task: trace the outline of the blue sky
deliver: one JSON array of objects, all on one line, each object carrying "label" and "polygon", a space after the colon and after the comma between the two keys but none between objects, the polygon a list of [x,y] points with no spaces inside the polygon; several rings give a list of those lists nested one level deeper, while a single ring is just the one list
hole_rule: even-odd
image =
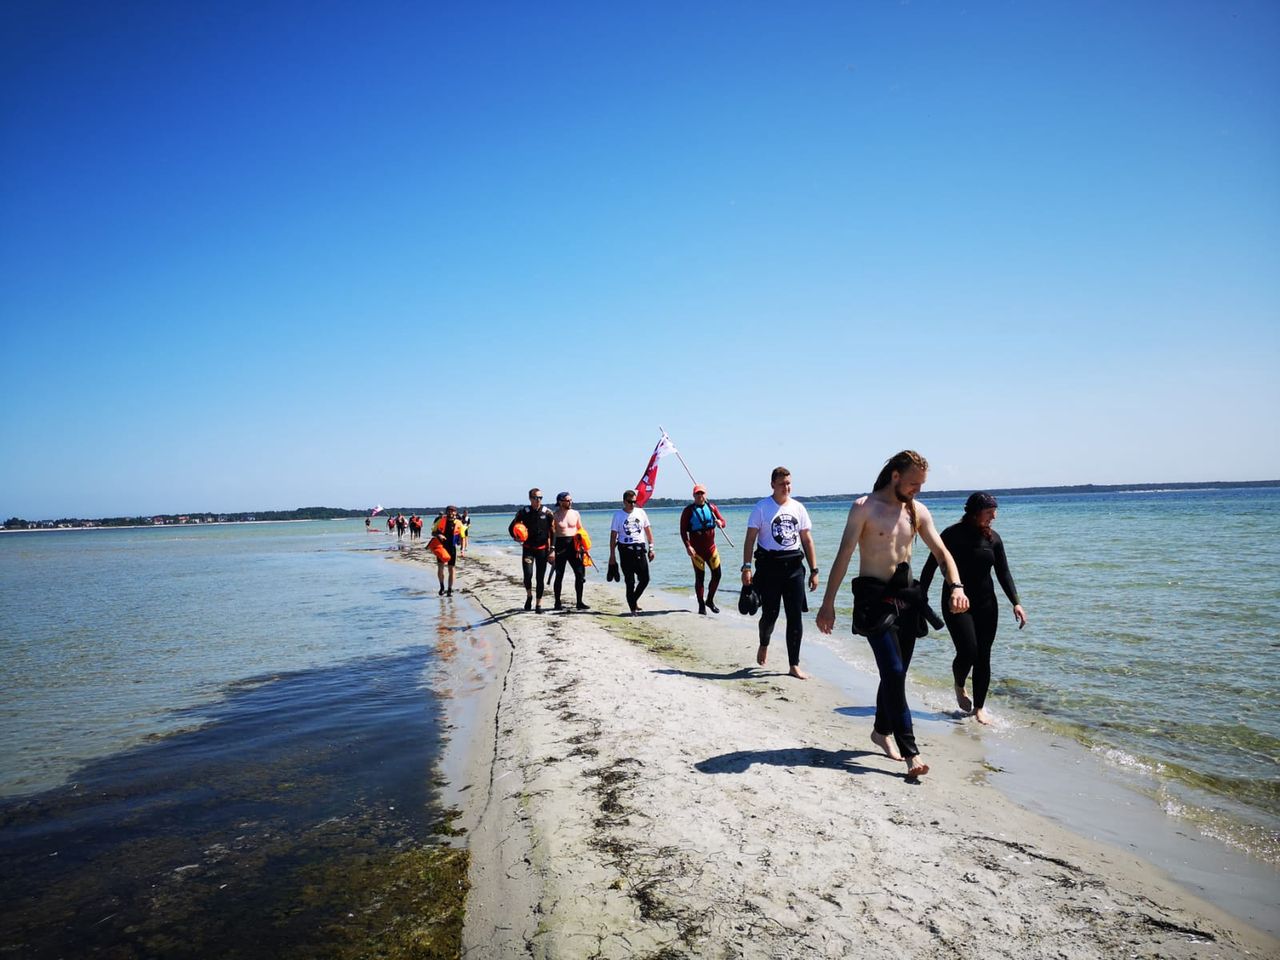
[{"label": "blue sky", "polygon": [[[662,423],[713,494],[762,496],[775,463],[793,469],[797,495],[865,490],[888,454],[912,446],[931,459],[933,487],[1280,478],[1280,6],[1272,2],[660,4],[25,3],[8,5],[0,22],[0,306],[6,362],[0,385],[0,513],[31,518],[187,511],[517,501],[530,484],[610,499],[638,478]],[[658,495],[683,495],[690,484],[665,464]]]}]

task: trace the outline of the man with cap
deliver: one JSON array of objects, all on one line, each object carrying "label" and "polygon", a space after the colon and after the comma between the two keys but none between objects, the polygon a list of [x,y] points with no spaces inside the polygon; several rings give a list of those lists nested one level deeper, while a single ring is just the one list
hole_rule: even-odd
[{"label": "man with cap", "polygon": [[589,609],[582,599],[585,579],[585,567],[575,539],[582,529],[579,512],[572,508],[573,499],[570,492],[564,491],[557,494],[557,507],[553,515],[553,527],[555,538],[553,549],[555,570],[554,588],[554,609],[562,610],[561,595],[565,564],[572,566],[575,578],[576,607],[579,611]]},{"label": "man with cap", "polygon": [[[713,613],[720,613],[713,600],[721,578],[721,563],[716,544],[716,529],[725,527],[725,521],[715,505],[708,501],[705,486],[696,483],[693,488],[693,503],[685,506],[680,519],[680,535],[693,565],[695,578],[695,592],[698,602],[698,614],[705,615],[709,609]],[[704,599],[704,582],[705,572],[710,567],[711,575]]]},{"label": "man with cap", "polygon": [[526,530],[526,538],[522,543],[522,565],[524,585],[526,592],[525,611],[530,610],[534,605],[533,581],[536,575],[537,586],[536,590],[537,602],[535,612],[541,613],[547,563],[554,555],[551,536],[553,520],[551,511],[543,506],[541,488],[533,487],[528,492],[529,506],[521,508],[509,525],[508,533],[515,538],[516,523],[522,524]]},{"label": "man with cap", "polygon": [[[816,590],[819,578],[810,519],[804,505],[790,497],[791,473],[786,467],[778,466],[771,473],[772,496],[764,498],[755,505],[749,518],[743,551],[742,582],[744,586],[754,585],[759,595],[761,607],[757,664],[763,666],[766,662],[771,635],[782,605],[786,614],[786,638],[790,668],[789,676],[805,680],[809,676],[799,669],[799,654],[803,632],[802,614],[806,611],[804,563],[809,567],[808,590]],[[755,573],[753,579],[752,567],[753,549],[755,557]]]}]

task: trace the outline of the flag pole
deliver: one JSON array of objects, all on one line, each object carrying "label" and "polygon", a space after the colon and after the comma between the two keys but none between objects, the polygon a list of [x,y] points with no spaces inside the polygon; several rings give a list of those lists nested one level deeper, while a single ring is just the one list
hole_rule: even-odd
[{"label": "flag pole", "polygon": [[[677,446],[674,451],[690,479],[696,485],[698,483],[679,451]],[[725,528],[720,528],[721,533],[730,546],[736,549],[736,545],[728,535]],[[662,435],[667,436],[664,429],[660,424],[659,428]]]}]

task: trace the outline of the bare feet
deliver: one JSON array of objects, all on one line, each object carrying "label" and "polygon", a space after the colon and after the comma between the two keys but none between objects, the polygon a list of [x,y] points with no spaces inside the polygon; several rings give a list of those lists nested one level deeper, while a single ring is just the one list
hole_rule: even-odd
[{"label": "bare feet", "polygon": [[989,725],[992,723],[992,719],[984,707],[982,708],[978,708],[975,713],[975,718],[980,724]]},{"label": "bare feet", "polygon": [[898,751],[895,744],[887,737],[873,730],[871,737],[872,742],[876,744],[884,753],[888,757],[893,760],[902,761],[903,757]]},{"label": "bare feet", "polygon": [[804,680],[808,679],[809,675],[805,673],[797,666],[791,666],[788,675],[794,678]]},{"label": "bare feet", "polygon": [[916,754],[911,757],[906,759],[907,767],[907,777],[919,777],[928,773],[930,768],[922,759],[920,755]]},{"label": "bare feet", "polygon": [[768,645],[760,645],[757,652],[756,661],[759,666],[764,666],[766,662],[768,653]]},{"label": "bare feet", "polygon": [[973,707],[971,699],[966,695],[964,686],[956,685],[955,690],[956,702],[960,709],[966,713],[972,712]]}]

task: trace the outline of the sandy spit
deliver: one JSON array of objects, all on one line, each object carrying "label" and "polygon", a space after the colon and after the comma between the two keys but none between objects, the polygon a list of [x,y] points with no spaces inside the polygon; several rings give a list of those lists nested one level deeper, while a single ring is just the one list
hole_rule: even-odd
[{"label": "sandy spit", "polygon": [[493,683],[469,766],[465,817],[472,859],[464,947],[465,957],[606,958],[902,958],[1231,958],[1280,956],[1280,943],[1182,890],[1135,856],[1080,838],[1008,801],[984,782],[980,743],[921,744],[933,771],[916,784],[869,743],[870,719],[835,713],[849,704],[820,679],[788,679],[780,628],[768,667],[755,667],[753,633],[736,610],[736,589],[725,590],[719,618],[650,601],[641,617],[622,616],[623,592],[594,571],[587,578],[588,612],[525,613],[517,558],[473,552],[461,565],[459,585],[487,616],[475,629],[501,632],[506,664]]}]

